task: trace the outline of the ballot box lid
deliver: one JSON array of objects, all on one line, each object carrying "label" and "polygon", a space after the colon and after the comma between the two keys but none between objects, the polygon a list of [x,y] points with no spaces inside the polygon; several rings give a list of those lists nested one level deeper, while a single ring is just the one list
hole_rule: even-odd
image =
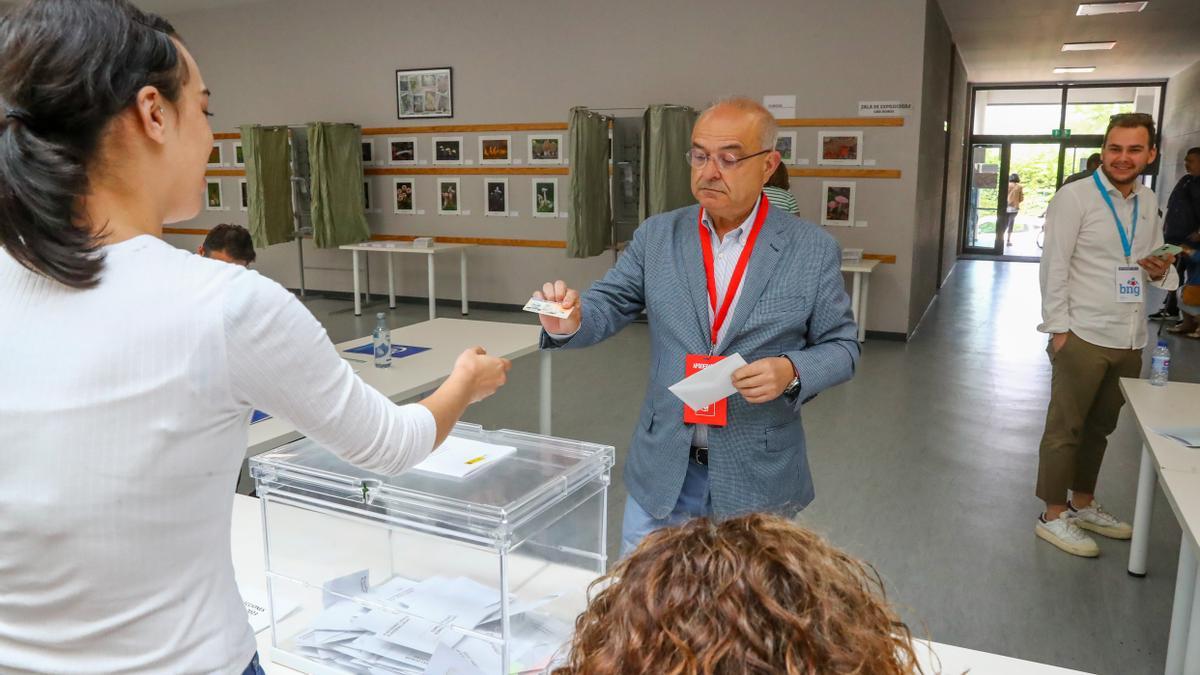
[{"label": "ballot box lid", "polygon": [[344,515],[487,542],[508,536],[524,524],[569,508],[597,491],[607,489],[615,454],[614,447],[507,430],[486,431],[477,425],[458,423],[450,436],[463,441],[515,448],[510,454],[461,479],[414,469],[395,476],[384,476],[352,465],[309,438],[300,439],[250,459],[250,470],[260,497],[286,498],[313,508],[338,511]]}]

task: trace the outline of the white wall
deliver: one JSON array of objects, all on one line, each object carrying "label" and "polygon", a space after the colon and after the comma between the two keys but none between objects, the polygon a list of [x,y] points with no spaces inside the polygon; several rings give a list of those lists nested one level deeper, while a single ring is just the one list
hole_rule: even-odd
[{"label": "white wall", "polygon": [[1185,172],[1184,161],[1186,151],[1193,147],[1200,147],[1200,60],[1175,76],[1168,81],[1162,129],[1161,170],[1158,191],[1161,205],[1165,208],[1171,191]]},{"label": "white wall", "polygon": [[[831,230],[845,245],[898,256],[898,264],[881,266],[873,283],[869,319],[871,329],[907,333],[909,324],[926,0],[832,0],[719,2],[715,0],[644,2],[617,0],[602,2],[531,0],[501,3],[478,0],[408,3],[377,0],[331,3],[318,0],[274,0],[231,9],[207,10],[170,16],[196,56],[213,95],[214,129],[228,132],[245,123],[280,124],[317,120],[355,122],[367,127],[410,125],[395,118],[394,69],[450,65],[454,68],[455,118],[430,123],[485,123],[565,121],[570,106],[639,107],[664,101],[701,107],[723,95],[797,94],[799,117],[853,117],[859,100],[897,100],[914,103],[914,112],[903,129],[865,129],[864,156],[905,173],[902,180],[858,180],[858,219],[869,221],[869,228]],[[584,287],[611,265],[611,255],[584,261],[566,259],[563,251],[487,247],[472,253],[472,299],[495,302],[521,303],[541,281],[559,276]],[[564,240],[566,221],[528,219],[529,178],[514,176],[509,181],[522,218],[369,216],[374,232]],[[309,271],[307,281],[313,289],[348,290],[348,255],[315,251],[308,264],[331,269]],[[259,269],[289,286],[297,286],[294,243],[260,252]],[[793,189],[807,218],[818,219],[820,179],[793,179]],[[482,177],[462,177],[463,193],[475,215],[482,211]],[[237,209],[224,213],[206,213],[182,227],[207,228],[220,221],[245,222]],[[424,294],[424,270],[419,267],[402,273],[401,294]],[[445,263],[439,270],[440,296],[456,297],[457,270]],[[815,161],[816,130],[799,130],[799,155]],[[373,288],[384,288],[382,259],[373,268]],[[199,237],[169,237],[180,246],[195,246]],[[226,194],[236,197],[237,179],[226,179]],[[376,178],[377,194],[391,181]]]}]

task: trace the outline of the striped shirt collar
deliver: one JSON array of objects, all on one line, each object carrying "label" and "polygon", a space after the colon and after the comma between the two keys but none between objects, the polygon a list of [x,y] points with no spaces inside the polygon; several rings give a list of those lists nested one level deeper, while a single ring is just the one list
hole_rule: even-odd
[{"label": "striped shirt collar", "polygon": [[[726,238],[730,235],[734,235],[734,241],[742,241],[750,229],[762,205],[761,194],[759,198],[755,203],[754,207],[739,227],[727,233]],[[702,220],[702,223],[715,238],[716,235],[715,226],[712,221],[708,212],[705,209]]]}]

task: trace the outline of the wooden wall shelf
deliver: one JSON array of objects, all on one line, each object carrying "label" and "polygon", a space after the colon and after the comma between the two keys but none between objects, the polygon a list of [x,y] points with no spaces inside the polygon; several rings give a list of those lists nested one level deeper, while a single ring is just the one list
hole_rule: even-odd
[{"label": "wooden wall shelf", "polygon": [[521,167],[503,166],[437,166],[433,167],[364,167],[364,174],[373,176],[462,175],[519,175],[542,176],[564,176],[569,175],[569,169],[564,166],[553,167],[549,166]]},{"label": "wooden wall shelf", "polygon": [[901,170],[883,169],[835,168],[831,167],[811,168],[804,168],[790,167],[787,174],[792,177],[823,178],[859,178],[882,179],[899,179],[903,176]]},{"label": "wooden wall shelf", "polygon": [[[381,136],[415,134],[509,132],[568,131],[568,124],[564,122],[537,122],[533,123],[503,123],[444,125],[422,125],[387,127],[369,127],[362,130],[363,136]],[[905,126],[905,117],[857,117],[855,118],[798,118],[778,120],[778,125],[782,128],[813,127],[834,128],[901,127]],[[240,140],[240,132],[223,132],[214,134],[214,140]]]},{"label": "wooden wall shelf", "polygon": [[[436,236],[435,241],[441,243],[473,244],[480,246],[492,246],[526,248],[555,249],[566,249],[566,241],[494,238],[472,237]],[[205,229],[164,227],[163,234],[205,236],[209,231]],[[415,239],[414,235],[372,234],[371,241],[411,241]],[[867,259],[875,259],[884,264],[895,264],[897,256],[884,254],[868,254],[862,256]]]},{"label": "wooden wall shelf", "polygon": [[845,127],[855,128],[860,127],[904,127],[906,118],[900,117],[854,117],[852,118],[805,118],[781,119],[777,121],[779,127],[785,128],[808,127],[830,127],[834,128]]}]

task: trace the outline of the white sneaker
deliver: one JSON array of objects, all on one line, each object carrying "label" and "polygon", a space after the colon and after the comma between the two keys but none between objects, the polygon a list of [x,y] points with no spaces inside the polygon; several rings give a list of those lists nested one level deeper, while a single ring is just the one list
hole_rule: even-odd
[{"label": "white sneaker", "polygon": [[1098,502],[1094,501],[1087,508],[1077,509],[1068,502],[1068,513],[1079,527],[1113,539],[1126,540],[1132,538],[1132,528],[1130,524],[1121,521],[1111,514],[1105,511]]},{"label": "white sneaker", "polygon": [[1066,552],[1080,557],[1097,557],[1099,553],[1099,547],[1093,539],[1082,531],[1068,511],[1062,513],[1057,520],[1049,521],[1044,521],[1044,515],[1039,517],[1035,530],[1037,536]]}]

